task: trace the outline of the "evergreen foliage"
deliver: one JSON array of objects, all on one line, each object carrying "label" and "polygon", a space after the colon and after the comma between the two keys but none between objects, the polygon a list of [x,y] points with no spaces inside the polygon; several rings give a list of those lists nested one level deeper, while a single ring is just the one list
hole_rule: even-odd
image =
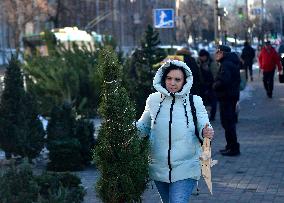
[{"label": "evergreen foliage", "polygon": [[162,49],[158,48],[158,46],[160,43],[159,37],[159,33],[153,29],[153,28],[150,24],[149,26],[148,24],[147,29],[145,32],[144,39],[143,38],[141,43],[142,51],[142,55],[141,59],[140,56],[138,59],[141,64],[145,64],[149,69],[149,72],[153,73],[153,65],[154,65],[160,62],[166,57],[165,53]]},{"label": "evergreen foliage", "polygon": [[45,172],[39,176],[35,177],[35,179],[38,184],[40,189],[39,191],[40,195],[39,200],[40,203],[78,203],[83,202],[85,193],[86,193],[84,189],[81,185],[81,181],[80,178],[75,175],[72,174],[67,172],[63,173]]},{"label": "evergreen foliage", "polygon": [[60,107],[55,107],[51,113],[51,117],[48,124],[47,129],[47,148],[49,151],[49,157],[50,161],[48,164],[48,168],[51,170],[59,171],[76,170],[81,170],[84,166],[89,165],[92,159],[92,151],[94,147],[95,142],[94,137],[94,128],[93,123],[85,119],[76,120],[75,116],[70,104],[66,103]]},{"label": "evergreen foliage", "polygon": [[95,149],[94,157],[96,165],[101,173],[101,177],[97,183],[97,190],[99,195],[103,202],[110,202],[114,203],[123,202],[141,202],[141,196],[146,187],[148,179],[148,145],[147,141],[139,139],[136,127],[132,124],[135,120],[135,109],[127,94],[126,89],[121,86],[121,67],[113,50],[107,48],[102,50],[99,59],[100,68],[103,74],[104,81],[103,86],[103,95],[102,102],[100,106],[100,112],[103,118],[103,122],[98,135],[98,143]]},{"label": "evergreen foliage", "polygon": [[29,93],[26,93],[25,99],[26,115],[25,120],[22,121],[27,124],[28,128],[29,129],[25,132],[27,133],[23,135],[24,136],[19,138],[19,149],[18,154],[24,156],[28,157],[31,162],[31,158],[32,159],[37,157],[44,146],[45,141],[44,139],[45,133],[42,122],[40,120],[38,116],[37,104],[34,97]]},{"label": "evergreen foliage", "polygon": [[39,188],[35,180],[34,180],[31,168],[28,165],[24,164],[17,168],[13,166],[4,174],[0,176],[0,202],[3,203],[27,203],[36,202],[38,196]]},{"label": "evergreen foliage", "polygon": [[75,137],[79,140],[81,147],[81,155],[83,160],[83,164],[86,165],[90,165],[90,162],[91,164],[93,154],[92,151],[93,150],[95,145],[94,132],[95,132],[93,123],[92,122],[85,119],[80,119],[76,121],[76,133]]},{"label": "evergreen foliage", "polygon": [[161,49],[157,47],[160,43],[159,37],[159,33],[154,30],[150,25],[148,25],[144,38],[141,42],[141,49],[137,49],[133,54],[126,64],[124,71],[124,82],[130,92],[130,95],[135,101],[137,109],[137,117],[140,117],[143,111],[145,106],[145,102],[149,94],[153,92],[152,83],[155,71],[153,66],[162,61],[166,57],[166,53]]},{"label": "evergreen foliage", "polygon": [[76,121],[70,104],[66,103],[61,107],[54,107],[51,113],[51,117],[48,124],[47,129],[47,148],[49,151],[49,158],[50,162],[48,164],[48,169],[56,171],[78,170],[82,169],[83,165],[82,157],[80,152],[82,147],[79,141],[76,137]]},{"label": "evergreen foliage", "polygon": [[29,94],[25,92],[23,84],[23,76],[20,67],[19,62],[14,55],[10,61],[8,67],[6,71],[4,82],[5,86],[1,99],[0,108],[0,127],[0,146],[7,154],[11,154],[20,155],[23,157],[28,157],[31,161],[31,159],[36,157],[40,152],[43,146],[44,140],[44,132],[43,127],[41,123],[38,118],[37,110],[35,101],[33,97]]},{"label": "evergreen foliage", "polygon": [[61,105],[65,102],[71,103],[76,110],[76,112],[84,117],[88,117],[96,114],[97,107],[99,102],[100,88],[101,81],[97,71],[97,53],[90,44],[83,44],[79,45],[75,43],[71,43],[67,46],[59,43],[55,45],[53,34],[47,32],[45,35],[45,39],[48,49],[48,57],[35,54],[31,56],[26,56],[27,63],[24,69],[28,77],[27,83],[28,89],[35,94],[39,102],[42,115],[49,115],[51,109],[56,105]]},{"label": "evergreen foliage", "polygon": [[25,107],[24,106],[24,96],[25,94],[23,86],[23,79],[18,60],[14,57],[12,57],[7,68],[4,80],[5,88],[2,95],[1,99],[0,108],[0,127],[1,125],[0,132],[0,147],[7,153],[15,153],[17,150],[17,146],[16,144],[19,139],[26,130],[23,125],[23,121],[25,117],[24,112]]},{"label": "evergreen foliage", "polygon": [[83,202],[84,197],[85,193],[84,189],[81,185],[81,180],[76,176],[70,173],[55,173],[45,172],[42,174],[37,176],[33,175],[31,168],[26,162],[17,167],[13,166],[4,173],[0,175],[0,202],[3,203],[65,203],[79,203]]}]

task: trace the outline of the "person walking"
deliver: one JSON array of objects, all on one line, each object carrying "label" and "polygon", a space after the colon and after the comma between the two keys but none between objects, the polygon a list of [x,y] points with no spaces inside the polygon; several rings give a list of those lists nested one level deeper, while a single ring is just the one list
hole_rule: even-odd
[{"label": "person walking", "polygon": [[219,103],[221,124],[225,131],[226,144],[225,149],[220,150],[221,154],[225,156],[236,156],[240,154],[240,145],[237,140],[236,125],[236,105],[239,99],[240,89],[240,72],[239,65],[240,61],[238,57],[235,53],[232,53],[230,47],[223,45],[219,45],[216,52],[215,56],[216,60],[220,63],[220,67],[215,80],[213,84],[213,89],[216,93]]},{"label": "person walking", "polygon": [[244,44],[244,47],[242,51],[241,56],[242,65],[245,70],[246,75],[246,79],[248,82],[248,73],[250,76],[250,81],[253,81],[253,69],[252,71],[253,62],[255,55],[255,50],[250,46],[249,42],[246,41]]},{"label": "person walking", "polygon": [[267,41],[264,46],[261,50],[259,56],[259,64],[260,70],[263,74],[263,84],[267,94],[268,98],[272,98],[273,94],[274,81],[274,77],[276,66],[278,67],[278,71],[280,75],[281,74],[283,73],[283,69],[281,64],[280,62],[280,58],[276,51],[272,46],[270,42],[271,41]]},{"label": "person walking", "polygon": [[155,183],[163,203],[188,203],[193,189],[201,175],[201,166],[199,158],[202,150],[200,142],[204,137],[213,138],[214,132],[209,122],[207,112],[202,102],[201,96],[193,95],[193,100],[196,111],[198,134],[195,134],[195,127],[191,110],[191,106],[189,102],[190,90],[193,83],[193,77],[190,68],[184,62],[176,60],[168,60],[157,71],[153,81],[153,85],[157,92],[150,94],[146,101],[145,109],[141,117],[137,122],[137,126],[141,136],[149,136],[150,142],[150,150],[151,160],[149,166],[150,177]]},{"label": "person walking", "polygon": [[202,98],[205,105],[209,105],[210,107],[210,115],[209,120],[214,122],[216,113],[217,107],[217,100],[216,95],[212,88],[215,76],[217,72],[217,65],[210,56],[209,52],[204,49],[201,49],[198,54],[199,56],[197,63],[199,67],[199,75],[201,86],[201,91],[200,95]]},{"label": "person walking", "polygon": [[194,80],[190,91],[191,93],[191,94],[200,96],[201,92],[201,83],[198,71],[198,66],[196,61],[194,57],[192,57],[190,51],[185,47],[181,48],[183,49],[177,50],[176,55],[178,55],[183,56],[183,60],[185,64],[189,67],[192,73]]}]

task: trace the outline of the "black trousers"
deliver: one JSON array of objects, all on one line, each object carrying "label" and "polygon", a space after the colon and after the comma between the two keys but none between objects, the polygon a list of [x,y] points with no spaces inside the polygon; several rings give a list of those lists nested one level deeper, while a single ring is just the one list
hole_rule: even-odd
[{"label": "black trousers", "polygon": [[274,84],[274,80],[275,68],[273,71],[263,72],[263,84],[265,89],[268,96],[272,96]]},{"label": "black trousers", "polygon": [[220,111],[220,116],[222,127],[224,128],[225,132],[225,136],[227,144],[226,148],[228,148],[234,150],[239,151],[239,144],[237,140],[236,125],[236,108],[237,100],[231,99],[233,100],[223,100],[219,101]]},{"label": "black trousers", "polygon": [[253,70],[252,69],[253,63],[247,63],[244,65],[246,74],[246,78],[248,81],[248,76],[249,74],[251,80],[253,77]]}]

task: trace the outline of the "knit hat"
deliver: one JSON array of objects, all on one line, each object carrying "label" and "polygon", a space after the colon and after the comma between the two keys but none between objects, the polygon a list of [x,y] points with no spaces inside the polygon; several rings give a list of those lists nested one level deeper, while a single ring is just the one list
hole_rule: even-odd
[{"label": "knit hat", "polygon": [[223,45],[218,45],[217,50],[225,52],[231,52],[231,48],[229,46]]}]

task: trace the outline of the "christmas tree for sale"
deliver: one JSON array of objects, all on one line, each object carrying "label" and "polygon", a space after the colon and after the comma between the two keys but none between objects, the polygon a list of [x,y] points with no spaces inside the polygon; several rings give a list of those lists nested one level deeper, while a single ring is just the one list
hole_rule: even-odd
[{"label": "christmas tree for sale", "polygon": [[149,69],[149,72],[153,73],[153,66],[158,63],[162,61],[166,56],[166,54],[164,50],[158,47],[159,43],[160,45],[159,33],[153,29],[154,28],[150,25],[148,25],[144,35],[144,39],[142,39],[141,43],[142,51],[142,55],[143,57],[138,59],[140,63],[147,65]]},{"label": "christmas tree for sale", "polygon": [[100,52],[99,63],[104,78],[103,89],[102,102],[100,107],[100,111],[103,119],[103,122],[98,135],[98,142],[95,151],[94,158],[101,175],[96,187],[99,195],[103,202],[121,203],[130,202],[141,202],[141,196],[146,187],[148,180],[148,142],[138,137],[137,129],[134,124],[135,118],[135,109],[127,94],[126,89],[121,86],[121,79],[120,75],[121,69],[116,56],[111,48],[106,48]]},{"label": "christmas tree for sale", "polygon": [[83,167],[83,159],[81,153],[81,149],[82,147],[79,140],[76,136],[76,121],[75,116],[70,103],[66,102],[61,106],[55,106],[51,112],[51,117],[48,124],[47,129],[47,148],[49,151],[49,158],[50,162],[48,164],[48,169],[55,171],[68,171],[81,170]]},{"label": "christmas tree for sale", "polygon": [[1,99],[0,108],[0,147],[4,150],[6,154],[6,158],[11,158],[11,154],[17,152],[17,143],[21,134],[28,130],[22,124],[25,117],[24,112],[25,107],[24,106],[24,101],[25,93],[23,85],[23,79],[21,71],[19,65],[19,63],[14,56],[10,61],[6,71],[4,80],[5,88],[2,95]]},{"label": "christmas tree for sale", "polygon": [[128,69],[129,72],[125,74],[124,78],[129,74],[128,79],[123,79],[127,86],[131,94],[135,101],[137,110],[137,117],[139,118],[143,111],[145,106],[145,102],[147,98],[153,91],[152,85],[153,79],[155,73],[154,66],[162,61],[166,56],[166,52],[158,47],[160,43],[159,37],[159,33],[154,30],[152,26],[148,25],[143,38],[141,42],[141,49],[137,49],[132,55],[130,65]]},{"label": "christmas tree for sale", "polygon": [[23,82],[23,77],[19,62],[15,56],[12,56],[6,71],[4,80],[5,88],[1,97],[0,110],[0,148],[4,150],[6,154],[6,158],[11,158],[11,154],[18,155],[29,158],[29,160],[36,157],[40,152],[43,146],[44,138],[44,132],[42,124],[39,120],[36,107],[36,102],[31,95],[25,92]]}]

